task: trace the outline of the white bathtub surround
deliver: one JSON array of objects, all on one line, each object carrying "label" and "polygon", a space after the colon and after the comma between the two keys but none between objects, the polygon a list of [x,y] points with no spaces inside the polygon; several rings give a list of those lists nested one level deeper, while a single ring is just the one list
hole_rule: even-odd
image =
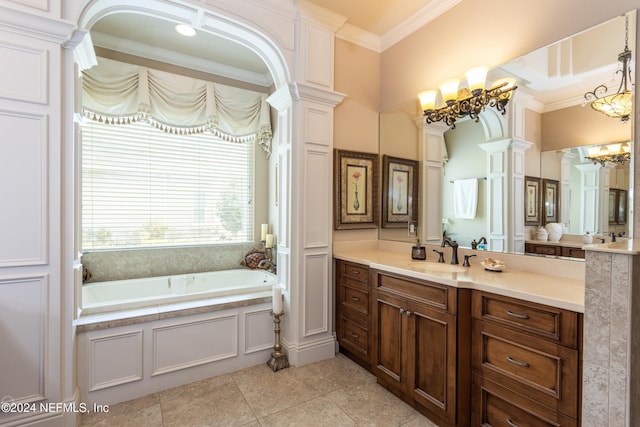
[{"label": "white bathtub surround", "polygon": [[584,426],[640,426],[640,344],[640,240],[636,239],[603,244],[586,245],[586,281],[584,327],[583,386],[583,400],[582,417]]},{"label": "white bathtub surround", "polygon": [[273,322],[270,315],[271,309],[270,290],[244,298],[205,300],[141,309],[133,311],[89,316],[78,320],[78,377],[81,401],[90,404],[111,404],[136,398],[180,385],[263,363],[268,360],[273,344]]}]

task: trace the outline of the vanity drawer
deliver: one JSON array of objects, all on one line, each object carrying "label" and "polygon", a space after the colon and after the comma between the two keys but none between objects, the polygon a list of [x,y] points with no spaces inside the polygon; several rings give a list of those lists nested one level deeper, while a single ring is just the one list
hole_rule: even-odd
[{"label": "vanity drawer", "polygon": [[546,339],[575,348],[578,346],[578,314],[571,311],[511,298],[480,292],[473,292],[472,313],[473,317],[484,321],[491,322],[512,328],[517,331]]},{"label": "vanity drawer", "polygon": [[524,396],[514,393],[495,383],[479,376],[474,374],[473,383],[474,395],[479,397],[473,400],[472,425],[488,427],[512,427],[517,426],[540,427],[574,427],[578,425],[577,420],[540,405]]},{"label": "vanity drawer", "polygon": [[336,261],[337,269],[337,274],[344,278],[351,279],[365,284],[368,283],[368,274],[369,270],[367,266],[351,263],[343,261]]},{"label": "vanity drawer", "polygon": [[437,308],[455,313],[456,309],[456,289],[448,286],[422,280],[417,281],[383,272],[376,271],[374,285],[375,288],[382,289],[397,295],[410,297],[418,302]]},{"label": "vanity drawer", "polygon": [[353,311],[364,316],[369,316],[369,291],[343,283],[338,291],[339,302],[342,309]]},{"label": "vanity drawer", "polygon": [[535,254],[543,255],[560,256],[561,254],[561,247],[554,245],[547,245],[535,244],[525,243],[525,252]]},{"label": "vanity drawer", "polygon": [[474,320],[473,328],[472,361],[474,371],[549,408],[574,418],[578,416],[579,363],[577,350],[515,332],[507,328]]},{"label": "vanity drawer", "polygon": [[568,257],[579,258],[585,258],[585,252],[584,250],[580,248],[568,247],[562,247],[562,256]]},{"label": "vanity drawer", "polygon": [[339,324],[337,330],[339,334],[338,338],[339,344],[347,349],[355,356],[359,358],[364,362],[368,364],[370,361],[369,347],[370,339],[369,329],[367,325],[357,322],[345,317],[338,318]]}]

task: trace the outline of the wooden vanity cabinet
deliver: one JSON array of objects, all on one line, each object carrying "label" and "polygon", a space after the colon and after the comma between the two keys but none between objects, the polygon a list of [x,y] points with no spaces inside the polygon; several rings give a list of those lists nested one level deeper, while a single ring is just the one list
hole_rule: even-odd
[{"label": "wooden vanity cabinet", "polygon": [[339,260],[335,260],[336,296],[336,333],[341,352],[367,369],[371,371],[371,346],[372,342],[371,335],[371,323],[369,268],[363,265]]},{"label": "wooden vanity cabinet", "polygon": [[[468,425],[469,413],[470,366],[468,351],[469,335],[470,292],[426,281],[412,279],[374,270],[372,274],[373,288],[373,370],[379,383],[442,426]],[[460,323],[459,316],[467,320],[465,325]]]},{"label": "wooden vanity cabinet", "polygon": [[472,425],[493,426],[525,425],[542,426],[574,426],[579,424],[581,376],[580,356],[581,346],[582,316],[575,312],[477,291],[472,293],[472,365],[473,375],[472,398]]}]

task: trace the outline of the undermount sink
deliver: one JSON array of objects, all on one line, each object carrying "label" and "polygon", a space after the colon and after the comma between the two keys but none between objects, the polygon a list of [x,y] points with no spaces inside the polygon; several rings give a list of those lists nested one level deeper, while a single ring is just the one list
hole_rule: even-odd
[{"label": "undermount sink", "polygon": [[427,273],[431,272],[436,273],[464,273],[468,269],[459,265],[451,264],[428,262],[411,262],[407,265],[412,269],[420,271]]}]

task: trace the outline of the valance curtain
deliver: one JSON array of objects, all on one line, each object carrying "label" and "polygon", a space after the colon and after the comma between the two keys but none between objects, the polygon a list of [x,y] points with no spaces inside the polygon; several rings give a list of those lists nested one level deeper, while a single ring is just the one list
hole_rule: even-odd
[{"label": "valance curtain", "polygon": [[83,72],[83,114],[90,119],[105,123],[124,124],[144,120],[149,121],[153,126],[170,133],[185,134],[211,132],[221,139],[237,142],[256,141],[270,157],[272,133],[269,107],[266,94],[205,81],[104,58],[98,58],[98,65]]}]

